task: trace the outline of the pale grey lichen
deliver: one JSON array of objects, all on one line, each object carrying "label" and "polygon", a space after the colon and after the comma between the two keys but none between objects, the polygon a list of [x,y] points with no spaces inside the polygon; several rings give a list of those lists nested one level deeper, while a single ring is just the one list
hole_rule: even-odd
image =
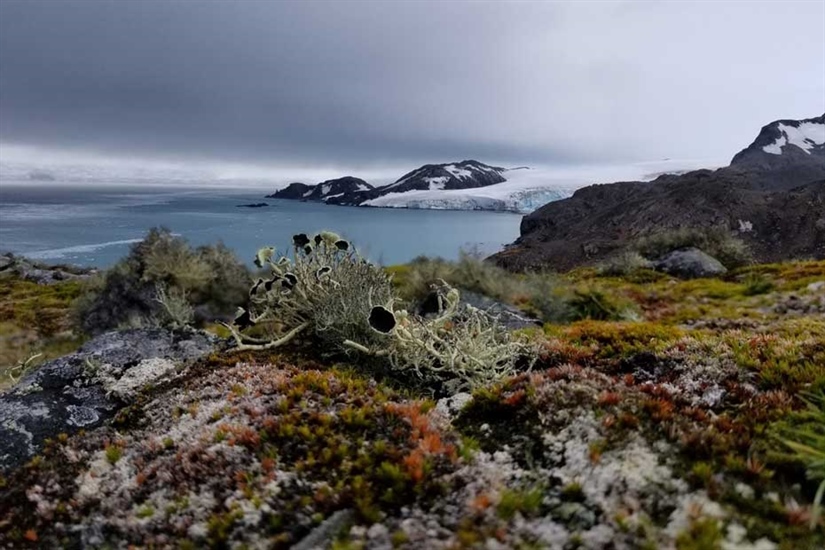
[{"label": "pale grey lichen", "polygon": [[375,355],[386,357],[395,372],[405,374],[429,384],[434,383],[440,384],[451,393],[479,387],[515,373],[517,362],[526,356],[534,356],[528,342],[516,338],[492,317],[477,308],[461,303],[459,291],[443,283],[437,289],[438,313],[430,319],[410,315],[405,309],[394,311],[381,305],[372,309],[369,321],[374,331],[386,337],[376,347],[370,348],[360,342],[346,341],[347,346]]}]

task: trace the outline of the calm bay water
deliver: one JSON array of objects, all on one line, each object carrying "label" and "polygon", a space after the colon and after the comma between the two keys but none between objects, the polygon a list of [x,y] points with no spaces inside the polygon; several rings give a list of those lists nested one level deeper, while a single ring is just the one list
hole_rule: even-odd
[{"label": "calm bay water", "polygon": [[[76,187],[65,185],[17,185],[0,181],[0,251],[9,251],[47,262],[108,267],[127,253],[130,245],[140,239],[150,227],[163,226],[184,237],[193,245],[210,244],[221,240],[247,262],[259,247],[272,244],[282,250],[289,246],[293,233],[330,229],[351,240],[366,257],[385,265],[405,262],[419,255],[438,256],[450,259],[457,257],[460,249],[475,249],[484,254],[493,253],[517,237],[521,216],[509,213],[389,209],[342,207],[263,198],[267,191],[259,189],[199,188],[168,187],[164,185]],[[271,206],[262,208],[240,208],[236,205],[265,202]]]}]

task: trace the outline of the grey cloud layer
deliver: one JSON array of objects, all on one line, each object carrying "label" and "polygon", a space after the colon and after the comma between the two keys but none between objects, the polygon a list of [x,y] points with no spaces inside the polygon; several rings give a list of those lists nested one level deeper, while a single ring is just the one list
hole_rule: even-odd
[{"label": "grey cloud layer", "polygon": [[635,3],[299,2],[20,1],[0,1],[0,142],[176,157],[205,157],[254,162],[384,163],[476,157],[484,160],[541,162],[729,156],[752,139],[760,125],[776,118],[814,116],[825,109],[825,2]]}]

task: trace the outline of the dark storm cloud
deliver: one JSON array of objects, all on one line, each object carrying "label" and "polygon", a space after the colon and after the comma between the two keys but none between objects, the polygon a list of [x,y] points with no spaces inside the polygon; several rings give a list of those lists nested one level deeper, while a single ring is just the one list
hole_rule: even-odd
[{"label": "dark storm cloud", "polygon": [[728,155],[751,140],[762,124],[776,118],[814,116],[825,110],[825,9],[822,3],[617,3],[321,2],[28,1],[0,1],[0,142],[176,158],[199,157],[251,162],[385,163],[465,158],[517,162],[580,161]]}]

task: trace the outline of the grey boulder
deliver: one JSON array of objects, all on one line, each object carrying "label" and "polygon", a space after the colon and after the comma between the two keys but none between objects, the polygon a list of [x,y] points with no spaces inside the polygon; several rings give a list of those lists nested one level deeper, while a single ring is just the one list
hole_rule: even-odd
[{"label": "grey boulder", "polygon": [[724,274],[728,271],[721,262],[697,248],[691,247],[670,252],[652,263],[655,270],[685,279],[712,277]]}]

